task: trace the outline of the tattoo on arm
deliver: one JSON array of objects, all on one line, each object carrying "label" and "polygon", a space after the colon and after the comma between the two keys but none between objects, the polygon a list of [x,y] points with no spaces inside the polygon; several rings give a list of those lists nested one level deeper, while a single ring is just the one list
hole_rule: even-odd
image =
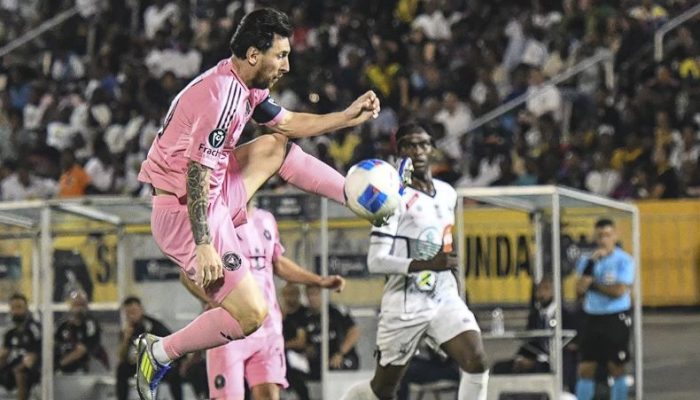
[{"label": "tattoo on arm", "polygon": [[189,217],[194,238],[195,244],[207,244],[211,242],[211,237],[208,225],[207,218],[209,183],[210,169],[196,162],[189,161],[187,173],[187,204]]}]

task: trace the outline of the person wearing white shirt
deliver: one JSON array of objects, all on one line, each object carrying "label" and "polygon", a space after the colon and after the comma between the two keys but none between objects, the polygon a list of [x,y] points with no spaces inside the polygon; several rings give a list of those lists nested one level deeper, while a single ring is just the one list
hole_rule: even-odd
[{"label": "person wearing white shirt", "polygon": [[19,166],[16,172],[6,177],[0,184],[0,189],[2,193],[2,200],[7,201],[16,201],[36,199],[47,199],[53,196],[57,191],[57,186],[56,182],[49,179],[44,179],[33,175],[29,173],[29,169],[25,166]]},{"label": "person wearing white shirt", "polygon": [[594,155],[594,169],[587,174],[585,181],[586,189],[597,195],[608,196],[613,192],[620,182],[620,173],[616,170],[611,168],[610,163],[610,158],[599,153]]},{"label": "person wearing white shirt", "polygon": [[447,92],[444,97],[443,104],[443,108],[439,111],[435,117],[435,121],[442,123],[445,129],[445,137],[439,140],[437,144],[439,148],[455,159],[460,158],[461,149],[460,148],[460,138],[466,131],[472,120],[472,113],[468,106],[458,98],[454,92]]},{"label": "person wearing white shirt", "polygon": [[538,68],[533,68],[530,73],[530,85],[527,91],[528,96],[533,96],[528,98],[526,105],[527,110],[535,116],[539,117],[547,113],[551,113],[556,121],[561,121],[562,105],[562,100],[560,91],[556,86],[549,84],[545,84],[542,72]]},{"label": "person wearing white shirt", "polygon": [[438,7],[436,0],[430,0],[426,2],[424,13],[417,16],[413,22],[411,27],[415,28],[422,29],[428,39],[433,40],[449,40],[451,37],[450,25],[442,12]]},{"label": "person wearing white shirt", "polygon": [[173,2],[167,2],[164,0],[155,0],[154,4],[148,7],[144,13],[144,31],[146,38],[150,39],[154,38],[155,34],[162,28],[163,28],[168,21],[175,22],[179,13],[179,7]]}]

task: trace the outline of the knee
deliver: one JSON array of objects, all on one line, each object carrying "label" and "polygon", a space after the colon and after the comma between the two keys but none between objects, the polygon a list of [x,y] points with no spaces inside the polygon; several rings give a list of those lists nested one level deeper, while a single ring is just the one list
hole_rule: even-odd
[{"label": "knee", "polygon": [[371,389],[375,396],[382,400],[390,400],[396,397],[397,386],[379,382],[375,381],[377,380],[372,380],[370,384]]},{"label": "knee", "polygon": [[484,350],[479,350],[468,357],[465,364],[464,372],[469,373],[482,373],[486,371],[488,363]]},{"label": "knee", "polygon": [[620,377],[624,375],[625,371],[624,365],[621,365],[613,362],[609,362],[607,366],[608,368],[608,372],[611,377],[616,378]]},{"label": "knee", "polygon": [[273,133],[260,136],[258,139],[260,142],[260,151],[264,154],[260,154],[268,160],[273,159],[283,160],[287,152],[288,138],[281,134]]},{"label": "knee", "polygon": [[254,400],[279,400],[279,392],[276,385],[272,384],[265,384],[254,387],[252,390]]},{"label": "knee", "polygon": [[242,331],[245,336],[247,336],[251,334],[261,327],[268,314],[268,309],[267,304],[263,303],[263,304],[252,306],[248,312],[238,320]]}]

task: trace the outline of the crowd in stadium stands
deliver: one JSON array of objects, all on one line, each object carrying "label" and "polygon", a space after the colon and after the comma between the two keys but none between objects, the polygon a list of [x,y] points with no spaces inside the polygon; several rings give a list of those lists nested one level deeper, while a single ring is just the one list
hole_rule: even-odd
[{"label": "crowd in stadium stands", "polygon": [[[436,175],[460,186],[560,184],[622,199],[700,197],[700,140],[700,24],[695,19],[668,34],[662,63],[653,61],[653,31],[694,4],[695,0],[341,0],[278,1],[180,0],[125,1],[105,0],[103,12],[87,18],[77,16],[1,59],[0,73],[0,197],[7,200],[77,196],[96,193],[143,195],[150,193],[135,177],[173,97],[191,78],[230,54],[228,42],[240,18],[255,7],[271,5],[288,12],[295,27],[292,38],[291,72],[273,88],[278,102],[295,111],[329,112],[342,108],[365,89],[374,89],[383,101],[380,117],[360,127],[301,142],[302,148],[342,171],[361,158],[386,157],[391,151],[391,132],[408,116],[429,123],[438,147]],[[0,44],[6,44],[43,20],[72,5],[74,1],[0,0]],[[592,68],[557,86],[546,84],[548,79],[586,58],[608,50],[615,52],[615,86],[607,87],[602,65]],[[534,91],[541,95],[475,130],[466,132],[472,121],[509,100]]]}]

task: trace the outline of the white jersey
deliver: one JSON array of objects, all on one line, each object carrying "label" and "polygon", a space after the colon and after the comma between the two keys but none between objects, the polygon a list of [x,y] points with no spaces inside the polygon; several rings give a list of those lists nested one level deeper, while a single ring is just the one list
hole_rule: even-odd
[{"label": "white jersey", "polygon": [[422,271],[408,274],[408,266],[412,260],[427,260],[432,258],[444,247],[447,252],[452,250],[452,231],[457,196],[455,190],[447,183],[433,179],[435,194],[432,196],[409,187],[405,189],[400,206],[385,226],[372,229],[368,258],[368,266],[371,273],[387,274],[381,306],[382,313],[412,313],[434,312],[442,300],[458,293],[456,279],[452,271]]}]

